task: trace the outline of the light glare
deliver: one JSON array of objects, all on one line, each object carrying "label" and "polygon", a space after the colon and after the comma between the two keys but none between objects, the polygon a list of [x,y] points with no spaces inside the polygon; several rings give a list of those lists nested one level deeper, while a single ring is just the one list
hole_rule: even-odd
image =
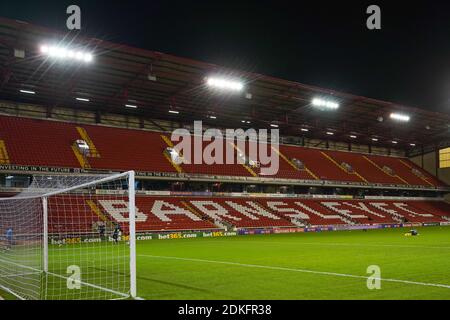
[{"label": "light glare", "polygon": [[85,53],[84,56],[84,61],[87,62],[91,62],[93,58],[91,54],[89,53]]},{"label": "light glare", "polygon": [[312,105],[318,107],[323,107],[329,109],[337,109],[339,108],[339,104],[330,100],[326,100],[318,98],[314,98],[312,101]]},{"label": "light glare", "polygon": [[35,94],[35,92],[30,90],[20,90],[21,93],[31,94]]},{"label": "light glare", "polygon": [[244,87],[243,83],[235,80],[227,80],[227,79],[211,77],[207,79],[207,84],[208,86],[220,89],[227,90],[237,91],[241,91]]},{"label": "light glare", "polygon": [[54,46],[42,45],[40,48],[41,53],[48,55],[50,57],[62,59],[72,59],[85,62],[85,63],[89,63],[93,60],[93,56],[91,52],[76,51],[69,48],[64,47]]},{"label": "light glare", "polygon": [[391,113],[390,116],[391,119],[407,122],[410,121],[410,116],[408,115],[397,113]]}]

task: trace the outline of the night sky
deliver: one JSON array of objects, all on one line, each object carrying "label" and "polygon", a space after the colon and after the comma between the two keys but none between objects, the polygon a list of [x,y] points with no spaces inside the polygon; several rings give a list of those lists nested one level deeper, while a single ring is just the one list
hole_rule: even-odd
[{"label": "night sky", "polygon": [[[66,7],[71,4],[80,5],[82,12],[82,31],[85,35],[244,70],[266,74],[303,83],[437,111],[450,112],[450,2],[441,1],[391,1],[387,2],[345,1],[293,1],[289,2],[256,0],[229,1],[201,0],[171,1],[167,0],[127,1],[18,1],[2,0],[0,4],[0,16],[17,19],[65,31]],[[371,31],[366,28],[366,7],[371,4],[380,5],[382,12],[382,30]]]}]

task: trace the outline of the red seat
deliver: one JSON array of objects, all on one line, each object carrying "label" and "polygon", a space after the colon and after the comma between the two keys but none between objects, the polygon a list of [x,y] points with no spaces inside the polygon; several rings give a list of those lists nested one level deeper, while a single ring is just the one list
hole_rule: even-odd
[{"label": "red seat", "polygon": [[[86,157],[90,167],[94,169],[118,170],[130,170],[166,173],[174,173],[178,171],[164,155],[164,151],[168,146],[159,133],[145,130],[107,127],[102,125],[88,125],[46,120],[38,120],[8,116],[0,116],[0,140],[4,141],[9,158],[9,162],[14,165],[80,168],[80,163],[72,148],[74,141],[82,138],[76,127],[82,127],[96,148],[101,157]],[[342,182],[385,184],[405,184],[429,187],[437,187],[446,185],[408,160],[401,158],[307,148],[280,144],[279,170],[274,176],[263,176],[260,168],[246,168],[237,162],[237,151],[231,146],[231,150],[236,153],[234,157],[235,164],[180,164],[182,171],[193,174],[251,177],[255,175],[260,177],[311,180],[315,179]],[[305,165],[305,170],[297,170],[289,163],[294,157]],[[348,172],[341,167],[342,162],[348,163],[355,172]],[[249,152],[248,141],[240,151],[247,156]],[[393,174],[387,174],[382,167],[392,168]],[[224,155],[230,141],[223,141]],[[203,150],[210,142],[202,142]],[[421,177],[412,171],[417,170]],[[257,161],[261,159],[251,159]]]}]

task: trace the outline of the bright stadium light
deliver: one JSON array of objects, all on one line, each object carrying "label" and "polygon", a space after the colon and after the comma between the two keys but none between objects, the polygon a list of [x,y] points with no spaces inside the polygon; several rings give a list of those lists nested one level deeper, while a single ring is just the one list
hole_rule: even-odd
[{"label": "bright stadium light", "polygon": [[75,50],[69,48],[57,46],[42,45],[40,48],[41,53],[53,58],[62,59],[68,59],[80,61],[87,63],[91,62],[93,59],[92,53],[88,52],[81,51]]},{"label": "bright stadium light", "polygon": [[319,98],[314,98],[312,101],[312,105],[318,107],[322,107],[328,109],[334,110],[339,108],[339,104],[333,101]]},{"label": "bright stadium light", "polygon": [[35,91],[27,90],[18,90],[22,93],[29,94],[33,94],[33,96],[36,92]]},{"label": "bright stadium light", "polygon": [[85,53],[84,56],[84,61],[86,62],[90,62],[94,59],[93,58],[92,54],[88,53]]},{"label": "bright stadium light", "polygon": [[136,105],[126,104],[125,103],[125,107],[128,108],[137,109],[138,107]]},{"label": "bright stadium light", "polygon": [[209,87],[211,87],[223,90],[237,91],[241,91],[244,87],[243,83],[239,81],[222,78],[210,77],[208,78],[207,78],[206,82]]},{"label": "bright stadium light", "polygon": [[410,121],[410,116],[408,115],[397,113],[391,113],[390,116],[390,118],[396,120],[406,122]]},{"label": "bright stadium light", "polygon": [[77,101],[88,102],[91,100],[87,98],[83,98],[77,97],[75,98]]}]

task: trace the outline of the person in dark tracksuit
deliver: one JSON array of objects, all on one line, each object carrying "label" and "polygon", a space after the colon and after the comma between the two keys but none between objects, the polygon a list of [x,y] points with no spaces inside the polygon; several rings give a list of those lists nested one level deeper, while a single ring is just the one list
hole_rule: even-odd
[{"label": "person in dark tracksuit", "polygon": [[121,232],[121,229],[119,224],[116,224],[113,232],[113,237],[114,243],[118,243]]}]

